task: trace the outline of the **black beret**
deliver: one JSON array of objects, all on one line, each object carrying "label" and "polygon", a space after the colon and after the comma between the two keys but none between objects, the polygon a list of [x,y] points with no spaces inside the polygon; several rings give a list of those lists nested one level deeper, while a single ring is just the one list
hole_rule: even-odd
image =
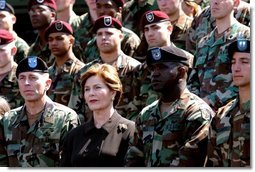
[{"label": "black beret", "polygon": [[149,66],[154,63],[169,62],[176,62],[181,63],[189,67],[191,67],[193,59],[193,55],[173,45],[169,46],[159,47],[150,48],[147,52],[147,63]]},{"label": "black beret", "polygon": [[13,7],[4,0],[0,0],[0,11],[6,11],[14,15],[15,14],[14,9]]},{"label": "black beret", "polygon": [[28,11],[30,10],[33,5],[43,5],[47,6],[55,11],[56,11],[57,8],[55,0],[29,0],[28,3]]},{"label": "black beret", "polygon": [[62,32],[73,35],[73,30],[70,24],[66,22],[58,20],[55,20],[55,22],[54,20],[46,30],[45,32],[45,36],[47,39],[50,33]]},{"label": "black beret", "polygon": [[238,39],[231,43],[228,48],[228,55],[231,60],[232,58],[234,53],[237,52],[250,53],[250,40],[243,38],[242,39]]},{"label": "black beret", "polygon": [[122,26],[121,22],[120,21],[116,19],[111,17],[112,16],[102,16],[98,18],[95,22],[93,29],[94,32],[97,32],[98,29],[103,28],[115,28],[121,30]]},{"label": "black beret", "polygon": [[141,23],[141,29],[143,30],[145,25],[151,24],[153,23],[157,23],[166,21],[170,21],[169,16],[165,13],[163,11],[159,11],[156,10],[152,11],[148,11],[144,13],[141,19],[142,20]]},{"label": "black beret", "polygon": [[20,61],[20,63],[18,65],[16,72],[16,76],[18,77],[20,73],[25,72],[35,72],[46,73],[50,72],[48,70],[47,64],[40,58],[36,56],[28,56],[28,57]]},{"label": "black beret", "polygon": [[3,29],[0,29],[0,45],[4,45],[9,43],[13,41],[14,39],[13,35],[8,31]]}]

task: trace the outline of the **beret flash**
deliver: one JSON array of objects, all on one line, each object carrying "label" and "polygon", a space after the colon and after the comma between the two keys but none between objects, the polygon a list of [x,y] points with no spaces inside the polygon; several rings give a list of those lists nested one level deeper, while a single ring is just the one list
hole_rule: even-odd
[{"label": "beret flash", "polygon": [[20,61],[20,63],[18,65],[16,72],[16,76],[18,77],[20,73],[25,72],[33,72],[48,73],[48,68],[46,63],[40,58],[36,56],[28,56],[28,57]]}]

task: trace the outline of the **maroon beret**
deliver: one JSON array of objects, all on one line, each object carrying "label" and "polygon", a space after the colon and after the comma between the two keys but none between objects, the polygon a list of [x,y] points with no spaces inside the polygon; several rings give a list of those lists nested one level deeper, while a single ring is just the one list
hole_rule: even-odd
[{"label": "maroon beret", "polygon": [[[123,7],[125,2],[124,0],[110,0],[112,1],[119,7]],[[97,2],[98,0],[95,1]]]},{"label": "maroon beret", "polygon": [[57,8],[55,0],[29,0],[28,5],[28,12],[30,10],[33,5],[43,5],[47,6],[52,9],[56,11]]},{"label": "maroon beret", "polygon": [[93,29],[94,32],[97,32],[98,29],[103,28],[115,28],[121,30],[122,26],[121,22],[115,18],[113,18],[110,16],[102,16],[98,18],[95,22]]},{"label": "maroon beret", "polygon": [[4,45],[9,43],[13,41],[14,39],[13,35],[8,31],[4,30],[5,29],[0,29],[0,45]]},{"label": "maroon beret", "polygon": [[66,22],[60,20],[56,20],[52,22],[45,32],[45,38],[47,39],[50,33],[62,32],[73,35],[73,30],[70,24]]},{"label": "maroon beret", "polygon": [[152,23],[156,23],[166,21],[170,21],[169,16],[165,13],[161,11],[148,11],[144,13],[142,17],[141,25],[141,29],[143,30],[145,25],[152,24]]}]

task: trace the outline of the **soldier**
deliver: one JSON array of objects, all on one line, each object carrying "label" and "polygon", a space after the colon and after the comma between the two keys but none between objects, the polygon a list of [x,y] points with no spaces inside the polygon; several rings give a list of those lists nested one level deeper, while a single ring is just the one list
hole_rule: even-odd
[{"label": "soldier", "polygon": [[17,49],[15,45],[15,41],[13,35],[8,31],[1,29],[0,30],[0,80],[0,95],[5,96],[11,108],[15,108],[20,106],[22,105],[24,101],[19,92],[18,86],[17,79],[15,75],[17,67],[17,63],[14,60],[14,56],[17,50]]},{"label": "soldier", "polygon": [[60,103],[64,105],[68,105],[69,100],[71,92],[71,88],[76,74],[84,65],[81,61],[76,58],[72,50],[75,39],[73,36],[73,31],[71,27],[68,23],[59,20],[55,20],[48,28],[45,33],[46,40],[48,40],[49,48],[52,54],[55,58],[55,62],[49,68],[49,73],[52,83],[50,88],[46,94],[54,101]]},{"label": "soldier", "polygon": [[190,65],[189,60],[189,56],[182,50],[174,46],[166,46],[159,48],[152,48],[148,50],[147,62],[152,74],[151,80],[153,89],[161,94],[160,98],[144,108],[136,119],[136,131],[130,147],[127,153],[127,166],[142,166],[155,167],[178,166],[195,167],[202,166],[205,160],[207,145],[207,137],[210,121],[214,114],[213,110],[200,98],[189,91],[186,87],[187,72]]},{"label": "soldier", "polygon": [[168,15],[171,22],[173,26],[173,30],[171,36],[171,41],[178,47],[185,50],[186,48],[186,36],[187,31],[191,25],[193,18],[190,17],[186,15],[182,8],[182,1],[184,0],[157,0],[158,5],[160,10],[164,12]]},{"label": "soldier", "polygon": [[117,68],[118,73],[123,86],[123,92],[122,97],[116,107],[115,107],[119,114],[125,117],[126,115],[126,107],[132,97],[130,94],[131,86],[131,81],[127,74],[131,72],[134,68],[141,63],[131,57],[126,55],[121,49],[121,42],[123,38],[122,30],[122,26],[120,22],[116,19],[109,16],[102,16],[96,20],[93,31],[96,33],[96,39],[100,54],[100,58],[88,63],[80,70],[75,79],[74,85],[72,91],[71,97],[68,106],[75,110],[79,114],[86,114],[85,121],[90,117],[90,113],[86,112],[84,113],[85,110],[88,110],[88,108],[84,108],[84,101],[81,88],[80,81],[81,76],[83,75],[92,64],[99,63],[106,63],[111,65]]},{"label": "soldier", "polygon": [[142,16],[146,11],[157,10],[158,10],[157,0],[131,0],[127,2],[126,2],[123,8],[122,17],[122,24],[127,28],[133,31],[134,32],[141,38],[141,36],[140,23]]},{"label": "soldier", "polygon": [[[126,118],[133,120],[135,120],[136,117],[144,107],[150,104],[158,99],[158,93],[153,90],[151,84],[151,72],[147,65],[146,61],[140,65],[133,70],[132,87],[133,101],[129,103],[128,110],[130,111],[126,114],[130,115]],[[156,47],[169,46],[173,44],[170,39],[172,31],[172,26],[168,16],[164,12],[160,11],[147,11],[143,16],[141,22],[141,29],[144,33],[145,39],[147,44],[149,48]],[[192,61],[194,56],[187,52],[185,53],[189,56]]]},{"label": "soldier", "polygon": [[206,36],[202,38],[198,44],[194,59],[194,66],[190,75],[189,82],[189,90],[194,93],[200,97],[212,107],[215,111],[222,106],[237,96],[238,89],[233,85],[232,81],[231,66],[231,62],[228,56],[227,49],[230,43],[234,41],[237,37],[239,33],[240,34],[248,38],[250,37],[250,28],[238,22],[234,17],[234,10],[239,4],[240,0],[211,0],[211,11],[212,15],[216,20],[216,28]]},{"label": "soldier", "polygon": [[[216,23],[215,19],[211,14],[211,10],[210,6],[207,6],[197,17],[196,15],[190,27],[187,32],[186,46],[186,50],[194,54],[196,49],[196,46],[201,39],[202,38],[208,34],[216,27]],[[240,3],[236,9],[235,8],[234,14],[235,18],[241,23],[247,26],[250,26],[250,5],[244,1],[240,1]]]},{"label": "soldier", "polygon": [[[120,20],[121,22],[122,11],[124,3],[124,0],[96,0],[96,4],[97,10],[96,10],[98,18],[99,17],[105,15],[107,15],[115,18]],[[124,36],[121,43],[121,50],[127,55],[133,57],[133,55],[140,43],[140,38],[132,31],[124,27],[122,27],[123,36]],[[89,62],[94,59],[99,57],[99,51],[97,46],[96,45],[96,40],[94,37],[88,44],[85,51],[85,56],[87,60],[87,62]]]},{"label": "soldier", "polygon": [[79,16],[73,11],[73,7],[75,3],[75,0],[55,0],[57,8],[56,13],[57,11],[57,19],[63,21],[67,22],[67,23],[71,24],[73,20]]},{"label": "soldier", "polygon": [[250,146],[250,126],[251,128],[250,119],[250,94],[250,84],[251,76],[250,72],[251,66],[250,41],[244,39],[240,39],[231,43],[228,49],[230,59],[232,64],[233,82],[239,89],[239,96],[235,99],[231,101],[224,106],[219,109],[211,124],[209,135],[208,157],[207,166],[228,167],[250,167],[250,155],[251,151]]},{"label": "soldier", "polygon": [[12,167],[50,167],[59,166],[61,146],[63,140],[68,131],[79,125],[78,115],[71,109],[63,105],[54,102],[46,95],[46,91],[50,88],[51,82],[48,72],[48,68],[45,62],[41,59],[35,56],[34,56],[23,59],[18,65],[16,73],[21,94],[25,100],[25,105],[7,112],[0,122],[0,165]]},{"label": "soldier", "polygon": [[12,6],[9,4],[4,0],[0,0],[1,5],[0,6],[0,29],[4,29],[8,31],[13,35],[15,43],[15,45],[17,49],[17,51],[14,57],[14,61],[18,64],[20,61],[26,57],[28,52],[29,46],[23,39],[19,37],[15,31],[13,30],[13,26],[16,22],[16,19],[15,12]]},{"label": "soldier", "polygon": [[50,24],[55,20],[56,16],[56,5],[55,0],[29,0],[28,5],[28,10],[30,18],[32,25],[32,27],[38,31],[38,33],[37,37],[35,41],[31,46],[29,50],[28,55],[41,57],[46,63],[49,66],[53,64],[54,59],[48,47],[46,38],[45,37],[45,31]]}]

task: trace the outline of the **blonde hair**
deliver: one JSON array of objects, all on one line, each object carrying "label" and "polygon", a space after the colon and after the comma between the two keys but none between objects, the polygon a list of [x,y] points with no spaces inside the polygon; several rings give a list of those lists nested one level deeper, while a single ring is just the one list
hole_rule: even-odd
[{"label": "blonde hair", "polygon": [[108,64],[98,64],[98,63],[93,65],[82,75],[81,80],[81,86],[84,93],[84,86],[88,78],[89,78],[92,76],[98,76],[102,78],[104,82],[108,87],[111,90],[116,92],[115,98],[113,102],[113,106],[116,106],[118,103],[121,97],[123,91],[122,88],[122,84],[118,75],[116,68]]},{"label": "blonde hair", "polygon": [[0,120],[2,116],[3,118],[3,116],[6,112],[10,111],[10,106],[6,99],[2,96],[0,96]]}]

